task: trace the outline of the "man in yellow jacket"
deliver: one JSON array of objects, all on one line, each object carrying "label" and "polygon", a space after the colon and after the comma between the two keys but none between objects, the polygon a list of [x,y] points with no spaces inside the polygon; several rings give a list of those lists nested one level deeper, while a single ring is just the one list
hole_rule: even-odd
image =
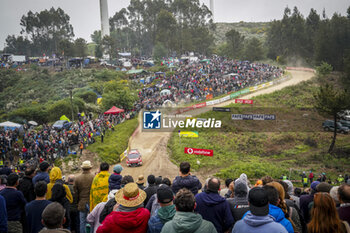
[{"label": "man in yellow jacket", "polygon": [[[52,194],[52,188],[56,182],[58,180],[62,180],[62,172],[60,168],[58,167],[53,167],[50,172],[49,176],[50,178],[50,182],[47,186],[47,188],[46,199],[48,200],[51,198]],[[73,198],[69,188],[66,184],[63,184],[64,187],[66,192],[66,197],[71,204],[73,202]]]},{"label": "man in yellow jacket", "polygon": [[96,205],[103,201],[104,197],[108,195],[109,189],[109,185],[108,180],[110,175],[109,170],[109,164],[104,162],[100,164],[100,172],[94,177],[91,188],[90,195],[90,212],[94,209]]}]

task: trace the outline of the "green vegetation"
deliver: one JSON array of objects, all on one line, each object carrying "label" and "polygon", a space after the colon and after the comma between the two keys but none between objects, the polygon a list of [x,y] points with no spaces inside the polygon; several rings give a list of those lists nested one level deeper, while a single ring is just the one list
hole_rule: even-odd
[{"label": "green vegetation", "polygon": [[[273,122],[262,121],[246,122],[233,122],[230,118],[232,114],[220,112],[207,112],[196,117],[199,118],[213,118],[222,120],[222,130],[195,129],[199,132],[199,138],[179,138],[176,129],[168,144],[172,159],[175,163],[188,160],[197,172],[205,174],[215,174],[222,178],[234,178],[245,172],[249,178],[260,178],[265,175],[270,175],[278,179],[282,174],[291,175],[290,179],[300,180],[300,174],[311,169],[316,173],[325,172],[334,180],[339,173],[343,173],[350,169],[350,164],[348,157],[350,150],[348,135],[338,135],[337,143],[332,155],[327,153],[330,140],[330,133],[322,132],[321,124],[324,118],[318,115],[313,108],[315,101],[313,95],[318,89],[316,77],[310,81],[304,82],[294,86],[288,87],[270,94],[254,97],[254,108],[235,104],[229,105],[234,113],[262,113],[261,109],[266,109],[273,103],[274,107],[278,107],[279,111],[275,113],[277,117],[278,127],[282,131],[270,130],[277,124]],[[184,153],[184,147],[202,148],[214,150],[214,157],[209,157],[198,155],[189,155]],[[306,109],[309,115],[302,116]],[[312,130],[303,130],[307,127]],[[196,160],[200,161],[199,165]]]},{"label": "green vegetation", "polygon": [[120,154],[123,153],[128,146],[129,139],[132,134],[137,127],[138,123],[138,118],[133,118],[135,119],[128,120],[120,124],[115,127],[115,131],[107,131],[106,135],[105,135],[103,144],[101,142],[100,137],[96,137],[96,142],[93,144],[88,146],[88,151],[94,152],[98,154],[101,161],[108,162],[109,164],[113,164],[119,162],[120,158]]}]

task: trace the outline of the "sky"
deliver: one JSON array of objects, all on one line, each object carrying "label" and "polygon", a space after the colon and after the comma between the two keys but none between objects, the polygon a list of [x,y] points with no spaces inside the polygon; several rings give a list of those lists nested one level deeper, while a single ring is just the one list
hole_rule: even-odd
[{"label": "sky", "polygon": [[[1,0],[0,15],[0,50],[4,47],[6,36],[14,34],[19,35],[21,30],[20,21],[21,17],[29,11],[37,12],[54,7],[61,7],[71,18],[70,22],[73,26],[74,30],[75,38],[81,37],[90,42],[91,40],[90,36],[94,30],[100,30],[100,21],[99,0]],[[291,8],[297,6],[299,10],[306,18],[311,8],[315,8],[320,15],[325,7],[327,17],[330,17],[336,12],[346,16],[346,11],[350,4],[350,0],[214,0],[214,16],[215,22],[237,22],[241,21],[252,22],[268,22],[277,19],[281,19],[283,14],[284,8],[287,6]],[[113,16],[116,11],[128,6],[130,0],[108,0],[109,13],[109,17]],[[209,0],[200,0],[200,2],[206,4],[209,8]]]}]

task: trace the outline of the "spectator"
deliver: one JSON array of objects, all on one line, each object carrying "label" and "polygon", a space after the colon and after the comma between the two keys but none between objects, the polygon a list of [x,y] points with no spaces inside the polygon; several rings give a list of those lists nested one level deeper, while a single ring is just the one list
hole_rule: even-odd
[{"label": "spectator", "polygon": [[293,200],[296,206],[300,209],[300,198],[294,195],[293,189],[294,189],[292,182],[290,180],[289,180],[282,181],[288,185],[287,192],[291,200]]},{"label": "spectator", "polygon": [[336,203],[336,207],[339,207],[340,205],[339,198],[338,194],[339,186],[333,186],[330,191],[331,192],[329,192],[331,196],[335,202]]},{"label": "spectator", "polygon": [[0,175],[0,191],[1,191],[6,188],[7,178],[7,176],[5,175]]},{"label": "spectator", "polygon": [[44,210],[42,214],[42,222],[45,227],[44,229],[39,232],[41,233],[70,233],[70,231],[66,229],[62,229],[63,225],[65,222],[65,211],[61,204],[55,202],[50,204],[44,209]]},{"label": "spectator", "polygon": [[270,215],[275,218],[275,221],[283,225],[287,231],[287,232],[292,233],[294,232],[294,230],[291,222],[287,219],[286,220],[286,216],[282,209],[277,206],[280,201],[279,196],[279,194],[276,188],[272,186],[267,185],[263,187],[266,190],[268,198],[269,204],[269,215]]},{"label": "spectator", "polygon": [[[106,217],[106,216],[112,212],[114,207],[117,203],[115,198],[114,198],[117,191],[111,191],[108,196],[109,200],[108,201],[104,207],[101,213],[99,219],[99,221],[101,224]],[[126,186],[125,185],[129,183],[133,183],[134,182],[133,178],[129,175],[127,175],[122,178],[121,185],[122,188]]]},{"label": "spectator", "polygon": [[[269,205],[268,193],[265,188],[255,187],[248,193],[249,207],[250,211],[248,211],[244,218],[236,223],[233,228],[232,233],[253,233],[258,232],[279,233],[287,233],[287,230],[280,224],[275,222],[275,218],[268,214],[270,210]],[[273,188],[274,187],[268,187]]]},{"label": "spectator", "polygon": [[34,185],[39,181],[45,181],[47,184],[50,183],[50,178],[48,172],[50,168],[50,166],[48,162],[44,161],[45,162],[40,163],[39,167],[40,171],[38,171],[36,175],[32,180]]},{"label": "spectator", "polygon": [[194,212],[196,204],[194,196],[192,192],[186,189],[180,189],[177,193],[175,197],[174,203],[176,207],[176,211],[175,215],[172,220],[165,223],[162,229],[161,233],[176,233],[180,232],[203,233],[215,233],[217,232],[214,226],[211,222],[204,220],[201,215]]},{"label": "spectator", "polygon": [[143,203],[146,198],[146,193],[142,190],[138,188],[137,184],[133,183],[128,183],[124,188],[118,191],[115,197],[118,204],[115,207],[115,211],[114,211],[106,217],[101,226],[98,228],[97,233],[101,233],[105,232],[114,233],[131,233],[133,232],[138,233],[146,233],[147,229],[147,224],[150,217],[150,213],[147,209],[143,208]]},{"label": "spectator", "polygon": [[229,190],[229,186],[231,183],[232,181],[233,183],[233,179],[229,178],[225,180],[225,188],[220,190],[220,194],[222,197],[229,198],[231,194],[231,191]]},{"label": "spectator", "polygon": [[0,194],[0,233],[7,233],[8,231],[7,224],[7,220],[8,216],[7,218],[6,202],[4,198]]},{"label": "spectator", "polygon": [[149,175],[147,178],[148,186],[143,190],[145,191],[147,196],[145,200],[144,205],[146,206],[148,202],[151,197],[151,196],[155,194],[157,190],[157,187],[155,183],[155,176],[153,175]]},{"label": "spectator", "polygon": [[68,184],[67,184],[72,194],[73,198],[73,203],[70,203],[69,208],[69,214],[71,222],[70,225],[70,229],[72,233],[79,232],[80,226],[79,216],[78,205],[78,199],[74,189],[75,176],[73,175],[69,175],[68,178]]},{"label": "spectator", "polygon": [[8,229],[8,233],[15,233],[22,232],[21,215],[24,210],[25,204],[26,206],[26,201],[22,193],[23,192],[18,191],[16,187],[17,187],[19,183],[18,178],[19,180],[19,176],[16,174],[12,173],[8,176],[7,180],[7,184],[6,188],[1,191],[0,193],[4,198],[6,202],[7,218]]},{"label": "spectator", "polygon": [[145,189],[144,182],[145,182],[144,177],[143,175],[139,175],[138,177],[138,181],[137,179],[136,183],[140,189],[144,190]]},{"label": "spectator", "polygon": [[94,176],[90,171],[92,167],[91,162],[89,161],[84,161],[81,166],[81,167],[83,171],[75,180],[74,185],[74,191],[76,195],[78,203],[79,218],[80,226],[80,233],[85,233],[86,227],[86,219],[89,212],[89,200],[91,187],[94,177]]},{"label": "spectator", "polygon": [[[156,215],[156,209],[157,211],[160,207],[160,205],[157,198],[157,193],[156,193],[152,195],[147,204],[146,207],[150,212],[152,217]],[[168,185],[166,186],[171,187],[171,183],[169,179],[168,178],[164,178],[162,181],[162,183],[159,187],[163,185]]]},{"label": "spectator", "polygon": [[160,208],[155,211],[155,216],[151,217],[148,223],[148,233],[160,233],[165,223],[173,219],[174,216],[176,212],[175,206],[173,203],[174,195],[170,187],[164,184],[163,184],[158,188],[157,193],[157,199],[159,203],[160,207]]},{"label": "spectator", "polygon": [[158,188],[159,186],[162,182],[162,178],[163,177],[159,176],[155,178],[155,184]]},{"label": "spectator", "polygon": [[229,204],[232,215],[235,221],[241,220],[243,216],[249,209],[249,205],[247,197],[248,191],[246,185],[245,185],[242,183],[237,183],[239,184],[235,184],[234,193],[234,198],[231,198],[227,199],[227,200]]},{"label": "spectator", "polygon": [[[288,206],[285,200],[285,190],[283,186],[278,182],[272,182],[268,184],[267,185],[267,186],[271,186],[275,188],[278,192],[279,196],[278,203],[275,205],[278,207],[282,210],[284,214],[286,219],[288,219],[291,223],[293,227],[293,229],[297,232],[302,232],[302,226],[300,220],[299,215],[297,211],[294,207]],[[280,181],[283,182],[284,184],[284,181]]]},{"label": "spectator", "polygon": [[[93,229],[93,233],[97,233],[96,232],[98,228],[101,224],[99,220],[100,215],[104,208],[107,202],[101,202],[89,213],[86,219],[86,221],[90,223],[91,229]],[[113,198],[114,200],[114,195]]]},{"label": "spectator", "polygon": [[314,195],[314,205],[311,211],[312,218],[310,222],[307,227],[308,227],[308,233],[346,233],[346,226],[347,222],[342,222],[339,217],[336,209],[334,201],[328,193],[321,192]]},{"label": "spectator", "polygon": [[124,168],[120,165],[118,164],[114,166],[113,171],[114,173],[111,175],[110,176],[108,180],[109,186],[109,191],[117,189],[118,191],[121,187],[121,183],[122,177],[120,174],[123,169]]},{"label": "spectator", "polygon": [[65,188],[61,182],[56,182],[52,188],[52,194],[51,199],[48,200],[52,202],[57,202],[61,204],[65,210],[65,223],[63,224],[64,228],[69,228],[70,224],[70,202],[68,201]]},{"label": "spectator", "polygon": [[36,198],[36,195],[34,191],[34,186],[32,180],[34,176],[35,170],[33,167],[27,167],[25,171],[25,175],[19,182],[17,189],[22,192],[27,202],[30,202]]},{"label": "spectator", "polygon": [[5,162],[4,168],[3,166],[0,170],[0,175],[4,175],[9,176],[12,172],[10,168],[9,167],[9,162]]},{"label": "spectator", "polygon": [[340,186],[338,190],[338,195],[340,203],[340,206],[338,210],[339,216],[341,220],[346,221],[350,224],[350,185],[346,184],[344,184]]},{"label": "spectator", "polygon": [[263,185],[266,185],[268,183],[273,182],[273,181],[272,177],[268,176],[264,176],[262,179]]},{"label": "spectator", "polygon": [[40,181],[36,183],[35,188],[36,199],[28,203],[25,208],[26,216],[27,223],[28,233],[38,233],[44,226],[42,225],[41,218],[43,212],[46,207],[47,206],[52,202],[47,200],[46,200],[45,196],[47,191],[47,185],[45,181]]},{"label": "spectator", "polygon": [[73,203],[73,198],[68,186],[66,185],[62,179],[62,172],[60,168],[58,167],[53,167],[50,172],[50,181],[47,186],[46,200],[47,199],[51,199],[52,195],[52,189],[55,184],[58,183],[62,184],[65,190],[67,200],[71,203]]},{"label": "spectator", "polygon": [[195,196],[196,202],[196,206],[195,211],[200,214],[204,219],[213,223],[218,233],[222,233],[227,231],[233,226],[234,222],[230,208],[229,204],[226,199],[220,196],[219,191],[220,187],[220,183],[219,179],[215,178],[209,179],[207,188],[205,192],[200,193]]},{"label": "spectator", "polygon": [[172,189],[174,193],[177,193],[180,189],[185,188],[189,189],[195,196],[202,187],[202,185],[199,180],[196,176],[192,176],[190,170],[190,164],[187,162],[182,162],[180,165],[180,175],[175,178],[173,182]]},{"label": "spectator", "polygon": [[109,164],[104,162],[100,164],[100,171],[94,178],[91,186],[90,195],[90,211],[92,211],[98,203],[102,202],[107,195],[108,195],[109,189],[108,180],[110,175],[108,171],[109,171]]},{"label": "spectator", "polygon": [[306,224],[307,223],[308,223],[310,219],[309,210],[309,204],[313,201],[314,195],[317,191],[316,190],[317,185],[321,182],[318,181],[313,181],[311,184],[311,192],[310,194],[302,195],[300,197],[300,209],[304,218]]}]

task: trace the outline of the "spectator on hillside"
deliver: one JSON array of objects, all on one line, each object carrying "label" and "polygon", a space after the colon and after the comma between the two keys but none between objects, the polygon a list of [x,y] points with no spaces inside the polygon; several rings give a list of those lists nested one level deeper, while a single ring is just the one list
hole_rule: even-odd
[{"label": "spectator on hillside", "polygon": [[7,225],[7,220],[8,216],[7,218],[6,202],[4,198],[0,194],[0,232],[2,233],[6,233],[8,232]]},{"label": "spectator on hillside", "polygon": [[91,186],[90,195],[90,211],[92,211],[97,204],[101,202],[103,202],[104,198],[108,195],[109,191],[109,187],[108,180],[110,175],[109,170],[109,164],[105,162],[104,162],[100,164],[100,171],[94,178]]},{"label": "spectator on hillside", "polygon": [[47,205],[48,205],[52,202],[51,201],[46,200],[45,196],[47,191],[47,185],[45,181],[40,181],[36,183],[35,188],[35,192],[36,196],[35,200],[32,201],[27,204],[25,208],[26,215],[27,229],[28,227],[27,232],[30,233],[37,233],[45,226],[43,226],[41,221],[42,217],[41,217],[43,212]]},{"label": "spectator on hillside", "polygon": [[313,201],[314,195],[317,191],[316,190],[317,185],[321,182],[317,181],[313,181],[311,184],[311,190],[310,194],[301,195],[300,198],[300,209],[302,213],[305,223],[308,223],[310,219],[310,217],[309,204]]},{"label": "spectator on hillside", "polygon": [[121,189],[121,185],[122,175],[120,175],[120,174],[123,169],[123,167],[119,164],[118,164],[114,166],[113,171],[114,173],[110,175],[108,182],[109,184],[109,191],[117,189],[117,190]]},{"label": "spectator on hillside", "polygon": [[246,185],[247,187],[248,193],[250,189],[249,185],[249,181],[246,174],[244,173],[242,173],[239,178],[235,180],[235,184],[242,183]]},{"label": "spectator on hillside", "polygon": [[300,210],[300,198],[294,195],[294,188],[292,182],[289,180],[284,180],[286,181],[282,181],[287,184],[288,188],[287,189],[287,193],[289,196],[291,201],[292,200],[295,204]]},{"label": "spectator on hillside", "polygon": [[[290,206],[288,206],[285,200],[285,190],[281,183],[277,182],[272,182],[268,184],[267,185],[267,186],[271,186],[275,188],[278,191],[279,197],[278,203],[275,205],[278,207],[282,210],[285,216],[291,223],[295,232],[302,232],[302,226],[298,212],[294,207]],[[283,184],[284,182],[283,180],[283,182],[281,181]]]},{"label": "spectator on hillside", "polygon": [[57,202],[61,204],[65,210],[65,218],[66,220],[64,224],[63,223],[64,228],[68,229],[70,225],[71,221],[70,220],[70,203],[67,198],[66,191],[65,187],[63,186],[61,182],[58,182],[54,184],[52,188],[52,195],[49,201],[53,202]]},{"label": "spectator on hillside", "polygon": [[158,188],[159,186],[162,182],[162,178],[163,177],[159,176],[155,178],[155,183]]},{"label": "spectator on hillside", "polygon": [[340,186],[338,190],[338,195],[340,203],[340,207],[338,209],[339,216],[341,220],[346,221],[350,224],[350,185],[346,184],[344,184]]},{"label": "spectator on hillside", "polygon": [[[146,207],[150,212],[152,217],[156,215],[156,211],[161,207],[158,201],[157,197],[157,193],[156,193],[152,195],[147,204]],[[162,181],[162,182],[159,187],[165,185],[171,188],[171,183],[169,179],[168,178],[164,178]]]},{"label": "spectator on hillside", "polygon": [[158,188],[157,193],[157,200],[160,206],[160,208],[155,211],[155,216],[151,217],[148,223],[148,233],[160,233],[165,223],[173,219],[174,216],[176,212],[175,206],[173,203],[174,195],[170,187],[164,184],[163,184]]},{"label": "spectator on hillside", "polygon": [[80,226],[79,218],[78,203],[78,199],[74,190],[75,175],[69,175],[67,184],[70,190],[73,197],[73,203],[70,203],[69,208],[69,214],[71,222],[70,225],[70,229],[72,233],[79,232]]},{"label": "spectator on hillside", "polygon": [[348,223],[346,221],[342,222],[339,217],[335,205],[334,201],[328,193],[321,192],[314,195],[314,204],[311,213],[312,218],[310,222],[307,227],[308,229],[308,233],[328,233],[326,232],[333,233],[347,233],[346,226],[349,227]]},{"label": "spectator on hillside", "polygon": [[137,179],[136,183],[140,189],[144,190],[145,188],[144,184],[145,182],[144,176],[143,175],[139,175],[138,177],[138,181]]},{"label": "spectator on hillside", "polygon": [[5,175],[0,175],[0,191],[1,191],[6,188],[7,178],[7,176]]},{"label": "spectator on hillside", "polygon": [[232,198],[227,199],[227,200],[229,204],[232,215],[236,223],[239,220],[241,220],[243,216],[249,209],[249,205],[247,196],[248,192],[246,185],[245,185],[242,183],[237,183],[239,184],[235,184],[234,193],[234,197]]},{"label": "spectator on hillside", "polygon": [[194,196],[192,192],[185,188],[179,190],[176,195],[174,200],[175,208],[176,206],[176,211],[175,215],[172,220],[166,223],[163,227],[161,233],[174,233],[180,232],[203,233],[215,233],[217,232],[214,225],[210,222],[203,219],[201,215],[194,212],[196,204]]},{"label": "spectator on hillside", "polygon": [[26,201],[24,197],[22,192],[17,190],[16,186],[17,187],[19,183],[19,177],[17,174],[11,173],[7,178],[7,184],[6,188],[1,191],[0,193],[4,198],[6,202],[7,218],[8,229],[8,233],[15,233],[22,232],[21,215],[24,210],[25,204],[26,206]]},{"label": "spectator on hillside", "polygon": [[280,201],[279,194],[276,188],[272,186],[268,185],[264,186],[263,189],[265,189],[268,197],[269,205],[269,215],[270,215],[275,218],[275,221],[283,225],[287,231],[289,233],[293,233],[294,231],[292,223],[287,219],[285,214],[282,209],[277,206],[278,205]]},{"label": "spectator on hillside", "polygon": [[[234,226],[232,233],[252,233],[258,232],[281,233],[287,233],[287,230],[280,224],[275,221],[275,218],[269,215],[269,204],[268,193],[265,188],[256,187],[249,191],[248,195],[249,203],[249,207],[250,211],[245,215],[243,219],[237,222]],[[272,186],[268,188],[273,188]]]},{"label": "spectator on hillside", "polygon": [[89,161],[84,161],[81,166],[81,167],[83,171],[75,180],[74,185],[74,191],[77,198],[78,204],[79,217],[80,227],[80,233],[85,233],[86,229],[86,219],[89,212],[89,202],[91,186],[94,178],[94,175],[90,172],[92,167],[91,162]]},{"label": "spectator on hillside", "polygon": [[148,186],[143,190],[146,192],[147,196],[145,200],[144,205],[146,206],[148,202],[151,197],[151,196],[155,194],[157,190],[157,185],[155,183],[156,180],[154,175],[149,175],[147,178]]},{"label": "spectator on hillside", "polygon": [[174,193],[177,193],[180,189],[185,188],[186,188],[191,191],[195,196],[202,187],[202,185],[199,180],[196,176],[191,175],[190,168],[190,164],[187,162],[182,162],[180,165],[180,175],[175,178],[173,182],[172,189]]},{"label": "spectator on hillside", "polygon": [[66,229],[62,229],[65,222],[66,221],[65,216],[65,211],[61,204],[60,204],[56,202],[49,204],[44,210],[42,214],[42,222],[45,227],[45,228],[40,231],[39,233],[70,233],[70,231]]},{"label": "spectator on hillside", "polygon": [[150,213],[147,209],[143,208],[143,203],[146,198],[146,193],[142,190],[138,188],[137,184],[133,183],[128,183],[124,188],[120,190],[116,193],[115,198],[118,204],[115,207],[113,212],[107,216],[100,227],[98,228],[97,233],[101,233],[105,232],[112,233],[129,233],[133,232],[142,233],[147,233],[147,224],[150,217]]},{"label": "spectator on hillside", "polygon": [[3,166],[0,170],[0,175],[4,175],[9,176],[12,172],[11,168],[9,166],[9,162],[6,161],[4,167]]},{"label": "spectator on hillside", "polygon": [[234,180],[230,178],[229,178],[225,180],[225,188],[220,190],[220,194],[221,196],[226,198],[230,198],[230,197],[232,193],[230,189],[229,188],[231,183],[235,181]]},{"label": "spectator on hillside", "polygon": [[333,186],[330,191],[331,192],[329,192],[334,201],[335,201],[337,209],[339,206],[340,208],[340,203],[339,199],[338,192],[340,186]]},{"label": "spectator on hillside", "polygon": [[268,183],[273,182],[273,181],[272,177],[268,176],[263,176],[265,177],[262,177],[263,186],[267,184]]},{"label": "spectator on hillside", "polygon": [[220,196],[219,191],[220,187],[220,183],[219,179],[215,178],[209,178],[208,185],[206,191],[198,194],[195,196],[196,202],[196,206],[195,211],[200,214],[204,219],[213,223],[218,233],[222,233],[228,231],[233,226],[234,222],[230,208],[229,204],[226,199]]},{"label": "spectator on hillside", "polygon": [[34,191],[34,186],[32,180],[35,174],[35,169],[32,167],[27,167],[25,171],[25,175],[19,182],[17,189],[22,192],[27,202],[30,202],[36,198],[36,195]]},{"label": "spectator on hillside", "polygon": [[52,195],[52,189],[55,184],[58,183],[62,184],[65,190],[67,200],[71,203],[73,203],[73,198],[69,188],[64,182],[62,179],[62,172],[60,168],[58,167],[53,167],[50,172],[50,181],[47,186],[47,190],[46,197],[47,200],[51,199]]},{"label": "spectator on hillside", "polygon": [[[99,221],[101,224],[106,217],[108,215],[112,212],[114,207],[117,203],[116,199],[114,198],[116,193],[119,191],[117,190],[112,190],[109,194],[108,196],[108,200],[103,209],[101,213],[99,219]],[[122,188],[126,186],[125,185],[129,183],[133,183],[134,181],[132,177],[133,176],[127,175],[122,178],[121,185]]]},{"label": "spectator on hillside", "polygon": [[39,167],[40,171],[38,171],[34,178],[32,180],[34,185],[39,181],[45,181],[47,184],[50,183],[50,178],[48,172],[50,168],[50,164],[45,161],[41,163],[40,163]]}]

